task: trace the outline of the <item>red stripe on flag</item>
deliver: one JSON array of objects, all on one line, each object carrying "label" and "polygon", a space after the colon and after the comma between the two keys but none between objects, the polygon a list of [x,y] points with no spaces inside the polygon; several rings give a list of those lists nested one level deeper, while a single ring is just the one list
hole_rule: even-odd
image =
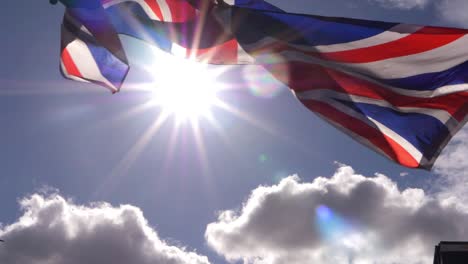
[{"label": "red stripe on flag", "polygon": [[465,118],[467,111],[468,92],[459,92],[431,98],[424,98],[401,95],[381,86],[335,70],[308,63],[291,61],[283,64],[266,65],[266,69],[275,68],[283,68],[287,67],[289,75],[279,74],[275,74],[277,71],[269,70],[275,77],[286,84],[297,93],[305,92],[310,90],[325,89],[333,90],[341,93],[359,96],[386,101],[392,105],[398,107],[409,107],[426,108],[443,110],[447,112],[460,122]]},{"label": "red stripe on flag", "polygon": [[211,48],[203,49],[196,49],[188,50],[189,56],[193,54],[198,58],[205,60],[209,63],[237,63],[238,51],[238,43],[234,38],[220,45]]},{"label": "red stripe on flag", "polygon": [[336,109],[325,103],[313,100],[305,100],[301,102],[311,110],[318,113],[333,122],[340,125],[372,143],[374,147],[382,151],[392,159],[405,166],[415,168],[420,166],[419,162],[414,159],[401,145],[375,128],[365,123],[358,119],[348,115]]},{"label": "red stripe on flag", "polygon": [[158,2],[157,4],[157,0],[144,0],[145,2],[151,9],[158,19],[162,21],[164,20],[161,9],[160,8]]},{"label": "red stripe on flag", "polygon": [[266,53],[279,53],[285,51],[297,51],[309,56],[346,63],[365,63],[421,53],[444,46],[466,35],[468,31],[461,29],[442,28],[432,27],[426,27],[414,33],[398,40],[387,43],[364,48],[345,51],[324,53],[307,51],[298,47],[291,46],[286,43],[279,41],[274,41],[261,45],[250,52],[259,54]]},{"label": "red stripe on flag", "polygon": [[166,2],[170,10],[172,18],[172,22],[183,22],[191,20],[195,18],[196,16],[196,9],[185,0],[171,0]]},{"label": "red stripe on flag", "polygon": [[74,76],[81,78],[83,78],[83,77],[78,68],[74,62],[70,54],[66,48],[65,48],[62,53],[62,56],[61,56],[63,64],[68,74]]},{"label": "red stripe on flag", "polygon": [[336,61],[351,63],[364,63],[377,61],[420,53],[441,47],[454,41],[466,35],[468,31],[461,29],[455,29],[431,27],[426,27],[412,34],[397,40],[391,42],[369,47],[340,52],[320,53],[320,57]]},{"label": "red stripe on flag", "polygon": [[430,98],[421,98],[401,95],[395,93],[390,90],[380,86],[337,71],[331,69],[327,69],[329,75],[338,83],[342,90],[347,93],[376,99],[384,100],[397,107],[409,107],[428,108],[445,110],[457,120],[460,122],[466,117],[466,110],[462,111],[468,100],[468,92],[462,92],[449,94],[447,95]]},{"label": "red stripe on flag", "polygon": [[[336,90],[340,89],[339,85],[331,78],[325,68],[319,65],[301,62],[290,61],[288,62],[280,63],[272,65],[266,65],[265,68],[270,69],[270,68],[275,69],[288,68],[288,76],[282,74],[278,75],[274,73],[278,71],[270,71],[274,76],[287,85],[297,93],[304,92],[309,90],[318,89],[331,89]],[[288,79],[283,79],[286,77]]]}]

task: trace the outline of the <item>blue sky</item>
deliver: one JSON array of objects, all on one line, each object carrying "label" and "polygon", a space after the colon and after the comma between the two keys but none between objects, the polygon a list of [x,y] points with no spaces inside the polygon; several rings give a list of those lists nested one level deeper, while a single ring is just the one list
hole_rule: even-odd
[{"label": "blue sky", "polygon": [[[412,258],[406,245],[415,244],[421,260],[429,261],[432,247],[441,239],[456,240],[468,237],[467,210],[463,206],[468,197],[465,192],[468,164],[463,158],[468,149],[468,131],[464,129],[444,153],[432,172],[407,169],[391,162],[347,137],[312,114],[298,102],[287,89],[271,79],[275,92],[270,96],[260,96],[252,91],[252,84],[240,77],[247,71],[242,67],[211,67],[212,72],[223,71],[216,79],[219,85],[234,88],[218,93],[220,98],[242,112],[243,116],[217,108],[211,110],[217,126],[204,119],[199,120],[201,146],[188,122],[176,126],[175,118],[169,118],[146,143],[138,155],[133,155],[132,149],[162,111],[159,107],[153,107],[132,115],[124,114],[148,101],[151,94],[128,89],[113,95],[101,87],[64,80],[58,70],[59,60],[60,24],[64,7],[48,5],[48,1],[15,0],[3,3],[0,18],[3,36],[0,46],[2,57],[0,72],[0,119],[2,123],[0,142],[0,237],[8,242],[0,248],[0,263],[37,263],[50,257],[50,263],[78,263],[86,255],[90,263],[98,263],[109,250],[117,252],[125,245],[110,242],[114,238],[100,229],[105,223],[117,239],[125,240],[135,234],[140,234],[134,245],[157,248],[152,256],[130,252],[120,257],[137,256],[140,263],[161,258],[161,263],[223,263],[229,260],[262,263],[303,263],[314,253],[325,263],[366,263],[379,257],[383,263],[402,263],[403,257]],[[468,8],[464,1],[397,0],[316,1],[312,0],[270,1],[287,11],[333,16],[339,16],[423,24],[468,27],[468,18],[461,10]],[[308,227],[299,223],[325,202],[335,225],[330,232],[316,233],[313,219]],[[362,250],[327,242],[327,236],[358,237],[362,243],[376,245],[374,249]],[[56,243],[64,232],[68,234],[64,240],[73,244],[65,248]],[[339,251],[337,259],[323,257],[334,249]],[[84,239],[70,234],[71,230],[82,232]],[[380,238],[393,233],[402,236],[388,239]],[[139,75],[133,72],[129,81],[138,81]],[[366,204],[367,197],[375,197],[375,204]],[[361,204],[368,206],[369,211],[359,209]],[[129,225],[115,224],[119,219]],[[98,246],[85,248],[84,243]],[[387,221],[378,217],[387,214]],[[172,260],[168,249],[174,250]],[[55,228],[54,221],[63,227]],[[297,195],[300,189],[305,196]],[[292,217],[284,220],[284,214]]]}]

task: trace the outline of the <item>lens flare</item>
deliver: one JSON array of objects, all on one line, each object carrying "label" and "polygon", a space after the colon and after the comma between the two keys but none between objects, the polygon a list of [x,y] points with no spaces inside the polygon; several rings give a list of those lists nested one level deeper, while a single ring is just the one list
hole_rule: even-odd
[{"label": "lens flare", "polygon": [[258,60],[264,62],[264,67],[268,67],[268,71],[258,66],[254,65],[248,65],[243,68],[243,75],[248,82],[250,91],[254,96],[265,98],[272,98],[278,95],[282,91],[283,83],[287,83],[289,76],[289,72],[287,64],[284,59],[278,56],[271,56],[259,57]]},{"label": "lens flare", "polygon": [[269,157],[265,154],[260,154],[258,158],[258,159],[260,163],[264,163],[268,161],[269,159]]},{"label": "lens flare", "polygon": [[323,205],[319,205],[316,210],[318,219],[320,221],[327,221],[331,219],[333,214],[330,208],[327,207]]},{"label": "lens flare", "polygon": [[315,223],[321,237],[325,243],[345,249],[350,252],[357,252],[368,246],[368,243],[374,243],[374,247],[378,244],[375,235],[371,230],[363,231],[354,224],[344,218],[325,205],[320,205],[316,207],[315,214]]},{"label": "lens flare", "polygon": [[348,228],[343,219],[340,218],[337,214],[332,211],[332,209],[324,205],[319,205],[316,209],[316,225],[321,235],[325,240],[329,240],[333,241],[341,237],[347,233]]},{"label": "lens flare", "polygon": [[[218,121],[213,110],[225,112],[248,123],[258,129],[273,136],[290,141],[288,137],[266,122],[252,114],[230,104],[228,100],[223,100],[223,91],[231,91],[237,87],[244,87],[250,85],[243,82],[247,79],[253,86],[252,93],[262,97],[273,97],[280,91],[282,84],[259,66],[255,68],[264,72],[251,72],[246,69],[247,78],[243,80],[227,81],[221,76],[227,76],[227,72],[239,67],[216,66],[193,62],[192,57],[187,58],[188,51],[197,49],[196,45],[190,48],[172,45],[171,54],[167,53],[166,47],[160,48],[150,43],[125,35],[119,35],[123,45],[131,67],[125,86],[126,91],[144,93],[145,101],[117,115],[111,119],[104,121],[102,125],[111,125],[115,122],[135,118],[139,115],[148,111],[154,112],[154,117],[148,127],[135,141],[126,154],[107,177],[101,186],[96,189],[96,195],[109,190],[108,186],[119,181],[119,178],[129,175],[129,170],[150,144],[156,134],[167,127],[164,125],[175,118],[168,142],[165,165],[161,168],[164,172],[174,162],[172,158],[178,144],[184,144],[187,135],[192,134],[197,153],[203,174],[207,177],[205,181],[209,183],[210,172],[209,159],[205,149],[204,138],[204,126],[209,125],[219,137],[227,150],[232,152],[237,151],[238,142],[232,139],[224,123]],[[279,70],[281,78],[287,78],[287,70],[281,70],[282,65]],[[259,157],[260,163],[270,161],[267,155]],[[281,58],[272,58],[280,64]],[[268,75],[267,79],[263,79],[262,75]],[[121,96],[129,96],[125,91]],[[197,35],[193,42],[197,44]],[[199,33],[204,29],[200,28]]]}]

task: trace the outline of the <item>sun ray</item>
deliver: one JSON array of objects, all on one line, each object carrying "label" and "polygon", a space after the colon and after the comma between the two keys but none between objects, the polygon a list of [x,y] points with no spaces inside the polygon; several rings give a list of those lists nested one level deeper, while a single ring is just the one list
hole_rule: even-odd
[{"label": "sun ray", "polygon": [[177,124],[174,124],[168,140],[167,148],[163,165],[163,175],[168,175],[168,172],[173,161],[174,160],[175,150],[176,149],[179,136],[179,128]]},{"label": "sun ray", "polygon": [[[167,119],[171,118],[173,122],[173,127],[166,145],[164,164],[162,168],[163,175],[168,176],[173,164],[176,150],[180,144],[184,144],[181,140],[187,140],[187,132],[191,133],[193,145],[197,153],[196,157],[202,173],[205,177],[204,183],[210,188],[210,165],[201,125],[201,120],[206,120],[215,130],[230,151],[235,155],[237,146],[232,143],[214,116],[212,110],[217,109],[224,111],[271,135],[282,137],[274,126],[258,119],[251,114],[234,107],[218,97],[221,91],[231,89],[234,85],[221,82],[217,79],[227,71],[226,67],[216,67],[171,55],[153,46],[144,44],[141,49],[133,47],[133,56],[143,56],[147,64],[139,65],[145,74],[153,77],[151,81],[139,84],[127,85],[127,91],[141,93],[148,95],[148,100],[137,106],[106,121],[106,124],[122,121],[151,109],[161,108],[159,116],[137,140],[116,166],[112,170],[104,184],[115,184],[122,176],[127,174],[131,167],[145,149],[160,127]],[[143,43],[136,41],[134,43],[139,45]],[[194,43],[198,43],[195,38]]]},{"label": "sun ray", "polygon": [[226,111],[247,122],[257,128],[271,135],[278,136],[279,134],[274,127],[271,126],[263,122],[262,122],[258,119],[254,118],[252,114],[247,114],[247,113],[240,110],[231,105],[230,105],[225,102],[218,100],[215,105],[220,108]]},{"label": "sun ray", "polygon": [[[202,134],[199,122],[194,122],[193,121],[191,126],[197,150],[199,154],[197,157],[199,158],[200,164],[202,168],[203,174],[209,176],[209,172],[210,172],[208,164],[208,159]],[[208,180],[206,183],[209,184]]]},{"label": "sun ray", "polygon": [[96,126],[98,128],[108,126],[122,122],[140,114],[148,110],[153,108],[153,104],[151,102],[147,101],[145,103],[131,107],[131,108],[121,113],[117,114],[109,119],[103,120],[99,122]]},{"label": "sun ray", "polygon": [[126,154],[112,170],[108,176],[104,180],[100,187],[97,188],[94,194],[94,196],[102,192],[105,185],[106,190],[110,190],[112,186],[116,184],[118,179],[122,177],[126,174],[137,159],[147,146],[150,141],[164,123],[168,119],[169,115],[163,112],[155,120],[145,131],[137,140],[132,146]]},{"label": "sun ray", "polygon": [[[76,88],[70,89],[70,87],[64,87],[71,85],[66,81],[45,81],[41,80],[36,81],[20,80],[10,80],[0,80],[2,86],[0,89],[0,96],[14,96],[47,95],[67,95],[80,94],[101,93],[106,90],[102,89],[96,89],[90,85],[89,86],[90,89],[83,89],[83,87]],[[87,86],[86,82],[81,84],[84,86]],[[16,87],[13,89],[8,87]]]},{"label": "sun ray", "polygon": [[295,148],[299,150],[308,155],[316,155],[316,153],[312,152],[313,148],[309,148],[302,144],[301,141],[293,137],[291,137],[287,131],[284,132],[272,126],[260,121],[260,119],[254,117],[252,113],[248,113],[244,112],[237,108],[227,103],[220,100],[217,100],[214,105],[219,108],[229,113],[233,114],[237,117],[247,122],[253,126],[271,135],[284,141],[291,145],[295,146]]}]

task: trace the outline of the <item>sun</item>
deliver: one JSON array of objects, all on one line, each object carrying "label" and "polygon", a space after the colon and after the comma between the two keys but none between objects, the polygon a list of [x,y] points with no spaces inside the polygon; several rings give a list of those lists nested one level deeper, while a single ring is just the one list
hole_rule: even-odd
[{"label": "sun", "polygon": [[158,60],[152,65],[150,69],[153,73],[154,81],[150,83],[151,87],[150,91],[151,99],[151,103],[162,108],[162,110],[165,114],[172,115],[179,121],[195,121],[199,119],[210,115],[212,107],[216,105],[219,100],[216,95],[220,89],[220,83],[216,83],[216,78],[206,64],[198,63],[194,61],[163,53],[157,56]]},{"label": "sun", "polygon": [[[126,85],[126,90],[138,94],[138,98],[144,98],[144,100],[110,119],[104,122],[108,124],[138,118],[141,113],[151,113],[149,124],[112,170],[98,191],[127,174],[131,168],[153,139],[161,131],[168,128],[167,124],[173,126],[167,138],[168,144],[166,156],[168,164],[172,162],[174,152],[178,144],[185,144],[185,140],[179,142],[180,137],[193,136],[193,146],[197,151],[197,158],[205,175],[209,175],[210,166],[205,144],[205,137],[204,132],[206,127],[220,138],[225,147],[231,149],[233,146],[225,128],[222,119],[218,120],[218,114],[234,116],[252,125],[256,128],[277,136],[278,132],[267,124],[225,100],[231,92],[243,87],[237,83],[224,80],[223,76],[228,76],[229,71],[236,69],[232,67],[212,65],[202,62],[197,62],[185,56],[187,50],[180,49],[181,53],[169,53],[155,46],[140,40],[122,35],[123,42],[130,62],[139,62],[134,64],[131,63],[130,80]],[[200,122],[203,118],[205,122]]]}]

